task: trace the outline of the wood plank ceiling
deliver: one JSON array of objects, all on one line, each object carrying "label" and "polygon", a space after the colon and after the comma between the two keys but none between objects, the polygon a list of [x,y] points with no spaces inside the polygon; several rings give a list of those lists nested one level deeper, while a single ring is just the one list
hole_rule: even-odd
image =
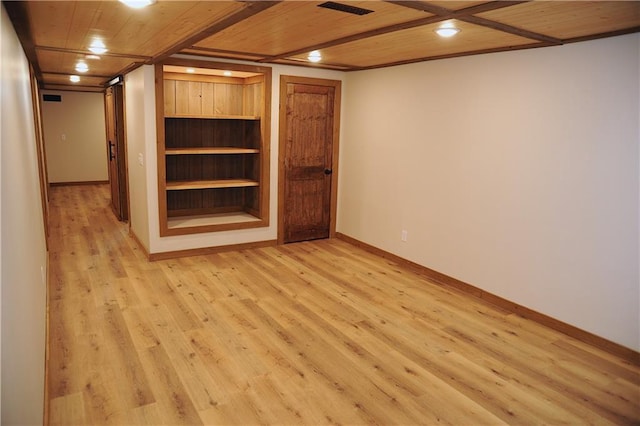
[{"label": "wood plank ceiling", "polygon": [[[7,1],[3,2],[43,88],[54,89],[100,91],[111,78],[128,72],[143,64],[151,64],[178,53],[349,71],[369,69],[451,57],[557,45],[636,32],[640,31],[640,1],[338,1],[343,5],[369,10],[366,14],[361,15],[319,6],[323,1],[261,1],[251,2],[229,1],[159,1],[143,9],[132,9],[117,1]],[[460,28],[460,33],[450,38],[441,38],[433,32],[445,23]],[[100,39],[109,51],[94,57],[87,48],[96,39]],[[322,61],[313,64],[306,58],[313,49],[321,51]],[[78,61],[84,61],[90,69],[84,73],[74,71]],[[81,81],[75,84],[68,81],[71,74],[80,75]]]}]

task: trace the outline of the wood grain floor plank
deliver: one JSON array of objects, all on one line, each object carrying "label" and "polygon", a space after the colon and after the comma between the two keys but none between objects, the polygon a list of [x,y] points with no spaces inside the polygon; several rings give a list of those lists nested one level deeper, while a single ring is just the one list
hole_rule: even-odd
[{"label": "wood grain floor plank", "polygon": [[207,410],[200,413],[204,423],[209,425],[224,424],[248,425],[269,424],[267,416],[255,399],[255,397],[248,392],[238,392],[230,395],[229,402]]},{"label": "wood grain floor plank", "polygon": [[50,409],[52,410],[52,414],[49,418],[49,426],[65,426],[71,424],[79,425],[88,423],[85,413],[84,406],[84,400],[82,391],[59,397],[52,398],[50,402]]},{"label": "wood grain floor plank", "polygon": [[170,313],[164,306],[153,308],[147,308],[145,312],[153,325],[154,331],[171,362],[196,410],[201,411],[217,405],[219,400],[224,399],[224,392],[214,393],[215,384],[196,352],[192,350],[191,345]]},{"label": "wood grain floor plank", "polygon": [[[49,336],[49,346],[51,353],[49,360],[49,394],[51,398],[61,397],[82,391],[85,383],[83,375],[78,373],[79,369],[89,364],[87,357],[92,353],[89,339],[80,339],[75,332],[76,318],[73,311],[60,301],[50,303],[50,309],[58,313],[50,317]],[[70,298],[67,302],[74,303],[75,301]]]},{"label": "wood grain floor plank", "polygon": [[161,343],[153,328],[150,318],[146,315],[146,311],[150,307],[142,306],[137,306],[133,307],[129,306],[122,313],[123,319],[126,323],[126,327],[130,334],[132,342],[135,347],[138,351],[160,345]]},{"label": "wood grain floor plank", "polygon": [[431,281],[417,271],[365,251],[341,240],[323,240],[150,262],[130,235],[127,225],[117,221],[109,208],[107,185],[52,187],[50,204],[51,232],[49,298],[49,424],[188,425],[211,424],[391,425],[410,424],[496,425],[501,424],[640,424],[640,366],[634,364],[449,287]]},{"label": "wood grain floor plank", "polygon": [[118,392],[122,400],[127,404],[127,408],[134,408],[155,402],[154,396],[143,370],[141,362],[120,309],[117,305],[106,305],[103,309],[102,323],[104,328],[105,342],[109,352],[108,357],[109,366],[118,381]]},{"label": "wood grain floor plank", "polygon": [[128,425],[159,425],[166,424],[166,419],[162,418],[160,407],[160,403],[154,401],[154,403],[138,407],[135,408],[129,411],[127,420],[125,424]]},{"label": "wood grain floor plank", "polygon": [[219,405],[223,405],[231,396],[239,392],[243,385],[249,381],[254,374],[248,372],[242,368],[242,357],[234,356],[236,354],[229,354],[228,346],[229,342],[221,339],[215,333],[207,329],[191,330],[186,333],[190,340],[190,344],[194,351],[200,358],[204,364],[215,385],[209,391],[214,395],[225,395],[218,397]]},{"label": "wood grain floor plank", "polygon": [[570,357],[576,362],[583,362],[588,359],[588,366],[597,366],[598,371],[607,372],[614,376],[622,378],[636,385],[640,385],[640,372],[628,363],[620,363],[615,357],[602,356],[602,354],[595,354],[589,350],[592,348],[568,337],[553,341],[553,345],[562,350],[558,352]]},{"label": "wood grain floor plank", "polygon": [[86,383],[83,390],[83,397],[85,404],[85,411],[87,419],[87,424],[96,424],[121,425],[126,423],[128,415],[128,409],[127,402],[120,397],[119,388],[112,380],[114,371],[106,368],[99,372],[94,372],[86,377]]},{"label": "wood grain floor plank", "polygon": [[141,351],[140,355],[145,373],[154,391],[154,395],[158,404],[158,415],[163,425],[203,425],[202,421],[196,410],[193,402],[190,398],[179,376],[163,346],[159,345]]}]

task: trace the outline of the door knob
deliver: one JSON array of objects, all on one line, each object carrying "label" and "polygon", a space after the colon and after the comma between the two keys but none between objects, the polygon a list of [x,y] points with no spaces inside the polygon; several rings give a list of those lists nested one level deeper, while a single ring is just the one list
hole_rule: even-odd
[{"label": "door knob", "polygon": [[332,169],[327,168],[324,170],[324,174],[326,175],[328,175],[332,174]]}]

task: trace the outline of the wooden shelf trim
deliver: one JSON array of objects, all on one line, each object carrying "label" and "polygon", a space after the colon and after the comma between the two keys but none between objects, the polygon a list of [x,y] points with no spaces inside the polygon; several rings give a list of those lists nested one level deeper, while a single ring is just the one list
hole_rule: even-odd
[{"label": "wooden shelf trim", "polygon": [[249,154],[260,153],[259,149],[246,148],[228,147],[192,147],[190,148],[168,148],[164,151],[166,155],[190,155],[213,154],[215,155],[220,154]]},{"label": "wooden shelf trim", "polygon": [[212,116],[196,115],[189,115],[183,114],[179,115],[175,114],[165,114],[165,118],[181,118],[204,119],[223,119],[242,120],[255,121],[260,120],[260,116],[240,115],[216,115]]},{"label": "wooden shelf trim", "polygon": [[228,188],[241,187],[248,187],[259,186],[259,182],[247,179],[225,179],[221,180],[210,180],[188,181],[184,181],[166,182],[166,190],[179,190],[202,189]]}]

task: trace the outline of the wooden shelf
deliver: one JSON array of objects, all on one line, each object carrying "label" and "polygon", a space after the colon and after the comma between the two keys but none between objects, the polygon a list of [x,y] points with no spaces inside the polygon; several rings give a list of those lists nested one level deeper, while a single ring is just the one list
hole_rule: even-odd
[{"label": "wooden shelf", "polygon": [[189,181],[166,182],[166,190],[180,190],[203,189],[228,188],[250,187],[259,186],[259,182],[247,179],[226,179],[222,180],[211,180]]},{"label": "wooden shelf", "polygon": [[259,149],[242,148],[230,147],[192,147],[190,148],[169,148],[165,150],[165,155],[183,155],[222,154],[247,154],[260,153]]},{"label": "wooden shelf", "polygon": [[233,212],[216,214],[192,216],[172,217],[168,219],[168,228],[171,229],[187,228],[199,226],[205,226],[231,224],[250,223],[260,222],[260,219],[245,212],[240,211],[238,212]]},{"label": "wooden shelf", "polygon": [[253,121],[260,120],[260,116],[238,115],[216,115],[212,116],[194,115],[181,115],[174,114],[170,115],[165,115],[165,118],[182,118],[205,119],[221,119],[244,120],[248,120]]}]

